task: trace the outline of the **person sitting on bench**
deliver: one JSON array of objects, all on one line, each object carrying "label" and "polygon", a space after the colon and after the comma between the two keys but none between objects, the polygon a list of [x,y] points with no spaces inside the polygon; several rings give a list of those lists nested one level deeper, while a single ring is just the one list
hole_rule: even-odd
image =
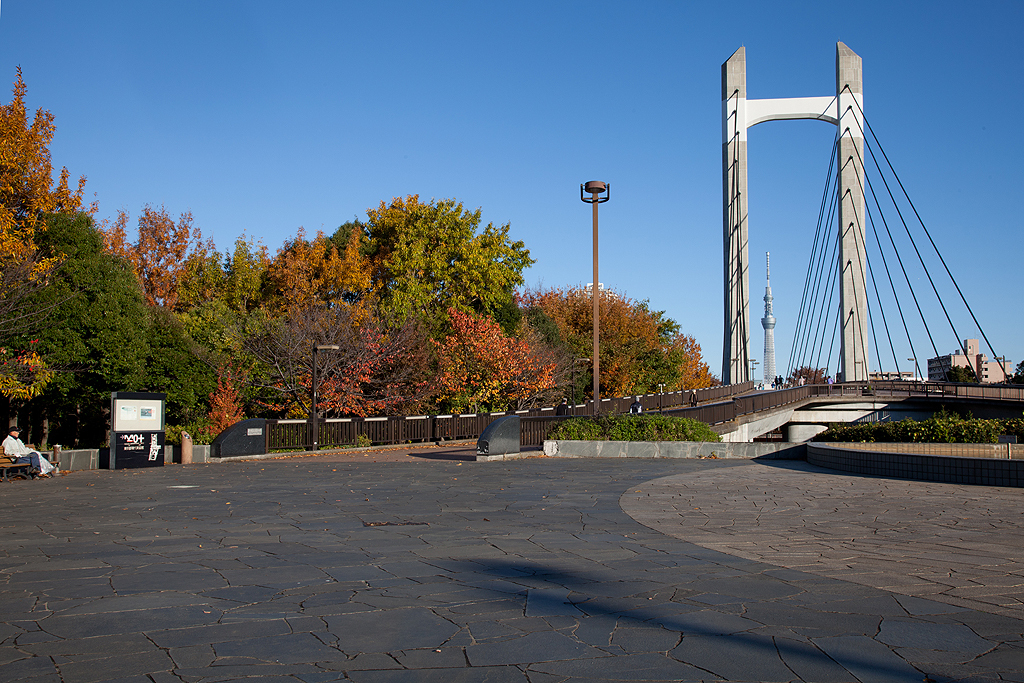
[{"label": "person sitting on bench", "polygon": [[59,470],[37,451],[29,449],[19,438],[20,430],[16,425],[9,428],[9,435],[3,442],[3,449],[6,454],[14,459],[15,464],[28,463],[42,477],[52,476],[51,472],[59,474]]}]

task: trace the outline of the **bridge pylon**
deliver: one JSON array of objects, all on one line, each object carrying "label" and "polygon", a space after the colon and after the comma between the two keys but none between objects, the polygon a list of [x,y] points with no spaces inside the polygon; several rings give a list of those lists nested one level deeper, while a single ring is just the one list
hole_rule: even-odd
[{"label": "bridge pylon", "polygon": [[746,97],[745,48],[738,49],[722,66],[723,138],[723,189],[724,323],[722,380],[724,384],[742,383],[751,379],[747,199],[747,128],[765,121],[803,119],[820,120],[837,126],[839,142],[838,189],[840,198],[839,219],[841,238],[839,254],[841,338],[840,367],[843,381],[867,381],[870,369],[867,318],[865,230],[863,85],[861,58],[840,41],[836,51],[836,96],[750,100]]}]

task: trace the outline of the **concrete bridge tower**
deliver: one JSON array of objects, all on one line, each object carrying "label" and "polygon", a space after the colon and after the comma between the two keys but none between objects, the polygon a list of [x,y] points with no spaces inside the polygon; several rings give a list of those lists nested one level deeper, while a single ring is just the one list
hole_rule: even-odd
[{"label": "concrete bridge tower", "polygon": [[741,47],[722,66],[723,144],[724,292],[723,384],[741,383],[750,379],[749,284],[747,205],[747,128],[766,121],[794,119],[820,120],[838,126],[839,150],[838,174],[840,243],[840,309],[842,336],[840,359],[842,376],[845,381],[867,380],[869,372],[869,357],[867,317],[866,264],[864,233],[865,208],[863,155],[864,144],[862,59],[840,41],[836,53],[836,96],[754,100],[747,99],[745,73],[745,49]]}]

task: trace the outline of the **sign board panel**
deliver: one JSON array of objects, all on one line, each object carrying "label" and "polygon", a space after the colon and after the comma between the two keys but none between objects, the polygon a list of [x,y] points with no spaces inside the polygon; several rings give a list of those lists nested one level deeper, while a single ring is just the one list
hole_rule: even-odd
[{"label": "sign board panel", "polygon": [[163,409],[163,400],[145,399],[113,398],[113,431],[117,432],[140,431],[160,431],[164,430]]},{"label": "sign board panel", "polygon": [[166,395],[161,393],[115,392],[111,394],[111,420],[109,469],[120,469],[163,466],[164,462],[164,408]]},{"label": "sign board panel", "polygon": [[110,450],[109,469],[116,469],[139,468],[164,466],[164,431],[156,432],[114,432]]}]

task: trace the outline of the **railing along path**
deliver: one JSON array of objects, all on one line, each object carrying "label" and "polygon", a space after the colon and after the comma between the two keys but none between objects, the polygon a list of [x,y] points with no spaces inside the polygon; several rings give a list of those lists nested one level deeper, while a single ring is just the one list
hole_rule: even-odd
[{"label": "railing along path", "polygon": [[[648,394],[639,397],[643,410],[690,418],[712,425],[727,423],[740,416],[771,410],[815,398],[849,399],[868,396],[891,398],[948,398],[1024,402],[1024,385],[986,385],[901,381],[894,380],[867,383],[815,384],[749,394],[756,387],[754,382],[696,390],[698,407],[688,406],[692,391],[680,391],[661,394]],[[553,408],[471,414],[322,419],[319,426],[319,442],[322,448],[353,446],[361,441],[376,445],[418,443],[476,439],[491,422],[505,416],[516,414],[521,415],[521,444],[525,446],[541,445],[555,423],[573,416],[593,415],[593,401],[569,407],[569,415],[559,416]],[[309,448],[312,443],[312,431],[308,420],[269,420],[266,429],[268,452]],[[626,413],[636,396],[600,400],[601,414]]]}]

